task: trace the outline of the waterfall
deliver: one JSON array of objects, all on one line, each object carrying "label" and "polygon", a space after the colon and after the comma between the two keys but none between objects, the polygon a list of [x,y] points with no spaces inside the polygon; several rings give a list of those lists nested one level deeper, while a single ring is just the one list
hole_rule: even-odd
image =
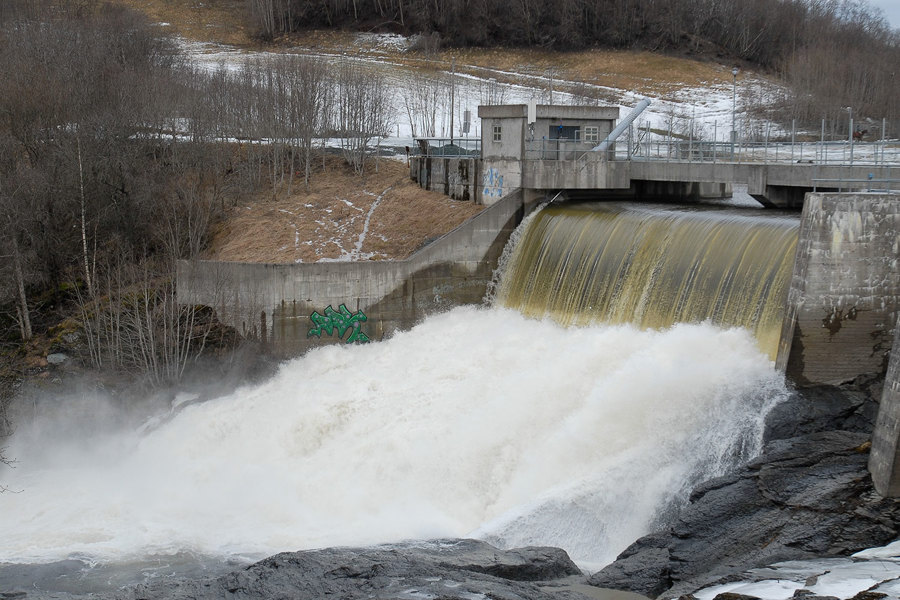
[{"label": "waterfall", "polygon": [[758,212],[699,209],[694,208],[603,203],[548,206],[532,219],[509,259],[494,301],[536,318],[550,317],[563,325],[612,324],[632,323],[642,328],[664,329],[676,323],[708,321],[720,327],[742,327],[754,333],[761,349],[775,360],[797,241],[798,222],[794,217],[764,216]]},{"label": "waterfall", "polygon": [[510,256],[498,293],[500,307],[458,307],[376,344],[324,346],[283,364],[275,377],[209,401],[182,406],[169,418],[140,424],[122,417],[123,407],[91,393],[58,393],[28,406],[33,418],[21,420],[6,453],[18,460],[15,469],[0,473],[1,482],[16,492],[2,496],[0,563],[40,563],[75,558],[91,565],[174,564],[184,553],[240,562],[285,550],[473,535],[501,546],[550,545],[562,547],[583,566],[599,567],[637,538],[664,524],[697,482],[723,473],[759,451],[764,415],[786,392],[783,379],[759,347],[770,348],[797,228],[792,222],[770,218],[742,219],[732,214],[595,205],[546,209],[530,220]]}]

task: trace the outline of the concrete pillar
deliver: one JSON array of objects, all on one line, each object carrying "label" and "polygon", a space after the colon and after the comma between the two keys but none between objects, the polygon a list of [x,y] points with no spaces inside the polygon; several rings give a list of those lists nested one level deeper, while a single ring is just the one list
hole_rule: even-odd
[{"label": "concrete pillar", "polygon": [[751,196],[762,204],[765,208],[801,208],[804,203],[804,197],[806,193],[810,192],[812,188],[793,186],[784,186],[766,185],[764,194],[751,194]]},{"label": "concrete pillar", "polygon": [[869,465],[876,491],[883,496],[892,497],[900,497],[900,341],[900,326],[896,330],[887,375],[885,381],[876,425],[873,436]]},{"label": "concrete pillar", "polygon": [[778,359],[778,367],[786,370],[788,376],[799,384],[818,383],[837,384],[851,380],[862,374],[883,374],[886,370],[900,299],[900,269],[896,267],[900,237],[900,203],[897,195],[850,193],[845,194],[809,193],[805,204],[801,223],[796,257]]}]

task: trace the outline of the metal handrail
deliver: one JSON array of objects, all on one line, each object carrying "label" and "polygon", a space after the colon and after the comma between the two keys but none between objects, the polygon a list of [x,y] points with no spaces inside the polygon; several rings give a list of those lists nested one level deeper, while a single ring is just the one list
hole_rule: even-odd
[{"label": "metal handrail", "polygon": [[900,142],[894,141],[857,142],[770,142],[717,142],[690,140],[658,140],[643,142],[633,148],[618,149],[609,157],[613,160],[649,160],[726,163],[785,164],[794,163],[845,166],[900,166]]},{"label": "metal handrail", "polygon": [[586,141],[580,137],[572,138],[544,138],[525,140],[525,159],[552,160],[567,160],[576,159],[589,153],[596,144],[596,140]]}]

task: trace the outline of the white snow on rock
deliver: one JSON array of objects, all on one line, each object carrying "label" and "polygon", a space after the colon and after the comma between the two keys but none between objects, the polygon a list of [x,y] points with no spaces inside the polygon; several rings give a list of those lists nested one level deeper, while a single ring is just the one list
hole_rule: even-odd
[{"label": "white snow on rock", "polygon": [[880,592],[890,599],[900,598],[900,539],[886,546],[861,551],[848,558],[839,558],[804,561],[789,561],[775,564],[770,567],[748,571],[748,578],[756,581],[738,581],[706,588],[693,594],[699,600],[711,600],[719,594],[729,592],[758,597],[762,600],[786,600],[792,597],[797,590],[805,589],[819,596],[832,596],[844,600],[849,599],[864,591]]}]

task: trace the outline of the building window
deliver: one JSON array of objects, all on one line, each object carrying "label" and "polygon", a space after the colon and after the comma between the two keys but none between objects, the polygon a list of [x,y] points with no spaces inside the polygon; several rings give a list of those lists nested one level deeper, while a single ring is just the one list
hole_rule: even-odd
[{"label": "building window", "polygon": [[502,138],[502,126],[498,124],[494,124],[492,129],[493,133],[493,142],[501,142]]},{"label": "building window", "polygon": [[584,142],[599,142],[599,127],[595,126],[584,126]]}]

